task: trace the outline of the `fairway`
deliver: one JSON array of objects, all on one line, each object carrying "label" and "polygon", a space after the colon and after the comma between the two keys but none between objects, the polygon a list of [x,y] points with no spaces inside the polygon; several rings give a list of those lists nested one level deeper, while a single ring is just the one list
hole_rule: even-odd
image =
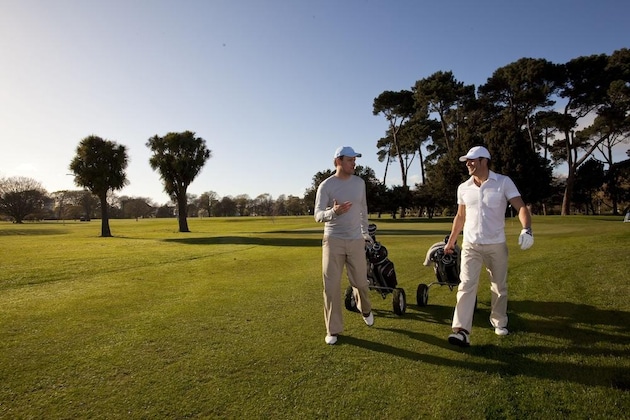
[{"label": "fairway", "polygon": [[344,311],[345,329],[336,346],[325,345],[321,272],[321,239],[323,227],[310,217],[188,219],[191,233],[178,233],[176,219],[110,220],[112,238],[100,238],[100,222],[0,223],[0,418],[7,419],[149,419],[214,418],[275,419],[348,418],[399,419],[438,418],[497,419],[627,418],[630,407],[630,316],[628,271],[630,267],[630,223],[622,223],[622,217],[533,216],[534,246],[526,252],[516,246],[520,225],[515,218],[505,222],[510,254],[508,311],[510,335],[498,338],[488,323],[490,296],[487,275],[482,273],[470,349],[455,348],[447,343],[456,292],[444,287],[430,287],[428,307],[416,306],[416,287],[435,280],[433,269],[422,265],[427,249],[449,232],[451,219],[369,219],[378,225],[377,239],[386,246],[409,304],[404,317],[393,314],[391,294],[384,299],[371,291],[376,323],[369,329],[358,314]]}]

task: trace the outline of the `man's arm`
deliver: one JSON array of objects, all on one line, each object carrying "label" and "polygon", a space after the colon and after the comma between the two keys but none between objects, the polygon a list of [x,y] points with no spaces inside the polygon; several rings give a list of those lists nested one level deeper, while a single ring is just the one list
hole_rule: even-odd
[{"label": "man's arm", "polygon": [[328,194],[323,189],[321,183],[317,191],[314,210],[314,215],[315,221],[319,223],[333,220],[336,216],[335,209],[340,206],[335,202],[332,208],[328,206],[329,200]]},{"label": "man's arm", "polygon": [[531,227],[531,215],[528,209],[520,196],[518,196],[509,200],[510,204],[518,211],[518,216],[522,226],[522,229],[519,236],[518,243],[523,251],[529,248],[533,245],[534,241],[533,235]]},{"label": "man's arm", "polygon": [[513,208],[517,210],[518,214],[519,221],[520,221],[523,229],[531,229],[531,217],[530,213],[525,204],[521,196],[517,196],[509,200],[509,202]]},{"label": "man's arm", "polygon": [[453,252],[455,244],[459,235],[463,229],[466,217],[466,208],[464,204],[458,205],[458,209],[457,213],[454,218],[450,235],[447,243],[444,248],[444,251],[449,254]]}]

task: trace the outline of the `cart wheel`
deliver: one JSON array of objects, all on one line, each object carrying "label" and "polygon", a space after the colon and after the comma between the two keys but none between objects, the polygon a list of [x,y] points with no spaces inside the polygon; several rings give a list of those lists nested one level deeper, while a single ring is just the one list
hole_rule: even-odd
[{"label": "cart wheel", "polygon": [[392,290],[393,298],[393,310],[395,314],[401,316],[406,312],[406,296],[403,288],[396,288]]},{"label": "cart wheel", "polygon": [[348,311],[355,312],[360,312],[357,307],[357,303],[352,286],[348,286],[348,287],[345,292],[345,306]]},{"label": "cart wheel", "polygon": [[422,307],[427,306],[428,300],[428,286],[425,284],[419,284],[418,288],[417,289],[417,304]]}]

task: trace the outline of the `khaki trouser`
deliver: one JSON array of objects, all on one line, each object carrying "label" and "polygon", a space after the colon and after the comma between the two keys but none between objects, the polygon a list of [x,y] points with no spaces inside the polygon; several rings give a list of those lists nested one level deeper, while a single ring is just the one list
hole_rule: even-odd
[{"label": "khaki trouser", "polygon": [[367,268],[364,239],[346,240],[324,235],[322,243],[322,252],[324,312],[325,323],[328,334],[338,334],[343,332],[343,321],[342,310],[344,306],[341,293],[341,283],[344,265],[345,265],[350,285],[355,288],[357,304],[357,308],[363,313],[371,313],[371,303],[369,297],[369,284],[367,278]]},{"label": "khaki trouser", "polygon": [[461,264],[460,281],[457,294],[457,303],[455,307],[452,325],[453,330],[464,329],[471,333],[475,305],[480,274],[483,265],[485,265],[490,277],[491,289],[491,307],[490,322],[493,327],[507,327],[508,320],[507,313],[508,292],[507,285],[508,253],[507,243],[482,245],[464,242],[461,251]]}]

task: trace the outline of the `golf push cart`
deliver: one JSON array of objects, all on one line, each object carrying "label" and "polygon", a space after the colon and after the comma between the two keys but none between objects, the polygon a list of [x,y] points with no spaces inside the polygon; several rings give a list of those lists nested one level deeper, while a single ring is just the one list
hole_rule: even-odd
[{"label": "golf push cart", "polygon": [[[460,284],[460,248],[456,243],[452,254],[448,254],[444,252],[444,248],[449,239],[448,234],[443,241],[432,245],[427,252],[423,265],[428,266],[432,263],[437,280],[428,284],[419,284],[417,290],[417,305],[421,307],[427,306],[428,300],[429,288],[434,285],[448,286],[450,292]],[[477,306],[477,301],[475,301],[475,309]]]},{"label": "golf push cart", "polygon": [[[380,293],[384,300],[390,292],[393,297],[393,312],[397,315],[403,315],[406,311],[406,298],[404,289],[397,287],[397,280],[393,262],[389,261],[387,248],[376,240],[375,233],[378,227],[374,224],[369,224],[368,231],[373,242],[366,241],[366,261],[368,268],[368,281],[370,290],[374,290]],[[345,306],[348,311],[359,312],[355,292],[351,285],[345,290]]]},{"label": "golf push cart", "polygon": [[418,285],[417,292],[417,305],[423,307],[427,305],[428,301],[429,288],[434,285],[448,286],[451,291],[459,285],[460,281],[459,277],[460,273],[460,263],[459,259],[460,251],[459,246],[455,245],[453,253],[447,255],[443,250],[450,236],[446,236],[444,241],[433,244],[428,251],[423,265],[428,266],[433,264],[436,280],[427,285],[422,283]]}]

